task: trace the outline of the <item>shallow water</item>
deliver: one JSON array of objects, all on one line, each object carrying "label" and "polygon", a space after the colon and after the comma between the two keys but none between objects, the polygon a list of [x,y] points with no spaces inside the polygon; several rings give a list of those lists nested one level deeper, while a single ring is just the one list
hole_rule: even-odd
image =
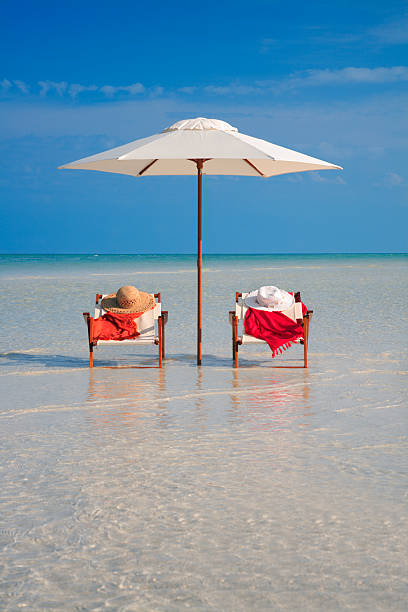
[{"label": "shallow water", "polygon": [[[408,593],[407,426],[407,256],[299,256],[207,257],[204,272],[203,367],[195,367],[195,262],[193,257],[81,256],[0,257],[0,275],[5,299],[0,350],[0,384],[3,392],[0,413],[0,609],[137,610],[406,610]],[[301,290],[304,302],[313,309],[308,370],[277,368],[264,347],[242,348],[239,370],[231,368],[231,333],[227,314],[235,291],[254,289],[263,283]],[[92,298],[97,291],[111,292],[128,282],[148,291],[161,291],[164,306],[169,310],[166,366],[161,370],[111,366],[155,366],[156,352],[148,347],[140,350],[108,348],[95,350],[95,368],[89,371],[85,328],[81,313],[92,308]],[[284,354],[285,364],[300,365],[301,347],[294,347]]]}]

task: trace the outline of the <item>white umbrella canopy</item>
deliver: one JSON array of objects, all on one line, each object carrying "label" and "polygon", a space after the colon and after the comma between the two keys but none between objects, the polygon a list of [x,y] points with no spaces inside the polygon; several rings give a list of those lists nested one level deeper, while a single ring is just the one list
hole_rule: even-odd
[{"label": "white umbrella canopy", "polygon": [[193,160],[202,159],[206,160],[202,170],[202,174],[260,176],[268,177],[293,172],[332,169],[341,169],[341,167],[268,142],[263,140],[242,134],[235,128],[223,121],[213,119],[197,118],[178,122],[159,133],[61,166],[65,169],[86,169],[139,176],[158,175],[197,175],[197,169]]},{"label": "white umbrella canopy", "polygon": [[262,177],[267,177],[289,173],[333,169],[342,169],[340,166],[243,134],[223,120],[200,118],[181,120],[162,131],[149,137],[136,140],[122,146],[60,166],[61,169],[82,169],[124,174],[133,176],[198,175],[198,241],[197,276],[198,294],[197,337],[197,365],[201,364],[202,242],[202,175],[236,175]]}]

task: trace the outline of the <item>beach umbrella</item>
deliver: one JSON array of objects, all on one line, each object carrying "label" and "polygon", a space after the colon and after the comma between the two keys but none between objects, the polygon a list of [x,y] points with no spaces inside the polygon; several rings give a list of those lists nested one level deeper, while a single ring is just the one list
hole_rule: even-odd
[{"label": "beach umbrella", "polygon": [[137,177],[167,175],[198,175],[198,231],[197,278],[197,365],[201,365],[202,299],[202,175],[238,175],[258,177],[269,177],[282,174],[317,170],[342,169],[341,167],[241,133],[223,120],[200,118],[179,121],[157,134],[60,166],[63,169],[80,169],[125,174]]}]

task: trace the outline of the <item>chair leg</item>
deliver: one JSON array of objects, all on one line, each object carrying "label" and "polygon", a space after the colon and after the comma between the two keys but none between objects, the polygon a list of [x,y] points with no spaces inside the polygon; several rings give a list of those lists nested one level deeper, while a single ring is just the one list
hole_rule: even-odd
[{"label": "chair leg", "polygon": [[238,342],[236,342],[235,345],[234,363],[234,367],[237,368],[239,367],[238,350]]},{"label": "chair leg", "polygon": [[159,368],[162,368],[162,343],[163,339],[162,330],[163,325],[162,323],[162,319],[161,315],[158,319],[158,323],[159,343]]},{"label": "chair leg", "polygon": [[235,340],[235,322],[233,319],[232,326],[232,358],[233,362],[235,358],[235,345],[236,341]]},{"label": "chair leg", "polygon": [[93,369],[93,319],[91,316],[88,321],[88,325],[89,345],[89,367]]},{"label": "chair leg", "polygon": [[164,362],[165,358],[165,323],[163,318],[162,320],[162,359]]},{"label": "chair leg", "polygon": [[235,368],[238,368],[239,363],[238,360],[238,318],[235,316],[233,319],[233,363]]},{"label": "chair leg", "polygon": [[308,341],[309,325],[309,321],[308,317],[305,317],[304,322],[304,346],[303,344],[304,352],[304,368],[308,368],[308,354],[307,356],[308,350]]}]

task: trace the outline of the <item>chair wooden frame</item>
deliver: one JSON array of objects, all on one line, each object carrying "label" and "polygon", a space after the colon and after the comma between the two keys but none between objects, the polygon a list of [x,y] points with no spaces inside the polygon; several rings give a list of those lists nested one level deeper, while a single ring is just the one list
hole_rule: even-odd
[{"label": "chair wooden frame", "polygon": [[[232,327],[232,352],[233,364],[235,368],[239,367],[238,351],[240,346],[245,345],[245,337],[249,340],[251,344],[267,344],[266,341],[247,335],[243,332],[241,336],[239,334],[239,321],[244,320],[246,312],[248,308],[244,305],[244,300],[248,293],[240,292],[236,292],[235,297],[235,311],[229,311],[229,321]],[[300,292],[294,293],[295,301],[294,317],[296,317],[296,322],[302,326],[304,331],[303,337],[295,342],[303,345],[303,366],[274,366],[277,367],[299,367],[308,368],[308,362],[309,325],[314,311],[309,309],[303,317],[302,313]]]},{"label": "chair wooden frame", "polygon": [[156,305],[153,311],[154,321],[157,321],[157,336],[155,329],[153,335],[149,335],[148,339],[139,338],[124,340],[99,340],[95,340],[93,334],[93,325],[95,320],[104,313],[101,305],[101,301],[104,295],[97,292],[95,304],[95,316],[91,317],[89,312],[84,312],[83,315],[88,331],[89,361],[89,367],[93,368],[93,357],[94,347],[105,344],[114,345],[122,345],[126,344],[135,346],[140,345],[147,345],[154,344],[158,346],[158,353],[159,362],[158,367],[161,368],[165,359],[165,326],[168,320],[168,311],[161,310],[161,293],[155,293],[154,297],[156,301]]}]

